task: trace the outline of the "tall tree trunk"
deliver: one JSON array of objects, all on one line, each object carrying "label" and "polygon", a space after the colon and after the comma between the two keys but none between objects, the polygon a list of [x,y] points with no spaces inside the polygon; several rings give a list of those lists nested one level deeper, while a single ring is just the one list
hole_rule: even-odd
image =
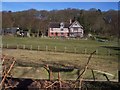
[{"label": "tall tree trunk", "polygon": [[39,28],[38,30],[37,37],[39,37]]},{"label": "tall tree trunk", "polygon": [[28,31],[29,34],[28,37],[32,37],[30,36],[31,32],[31,28],[29,28]]}]

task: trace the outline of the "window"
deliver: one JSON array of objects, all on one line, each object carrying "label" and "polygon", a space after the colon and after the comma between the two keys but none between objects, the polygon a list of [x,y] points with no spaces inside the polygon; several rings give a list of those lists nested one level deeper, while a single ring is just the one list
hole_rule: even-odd
[{"label": "window", "polygon": [[61,31],[63,31],[63,28],[61,28]]},{"label": "window", "polygon": [[74,28],[75,31],[78,31],[78,28]]},{"label": "window", "polygon": [[77,26],[77,23],[75,23],[75,26]]},{"label": "window", "polygon": [[53,33],[50,34],[53,35]]},{"label": "window", "polygon": [[55,33],[57,37],[58,35],[57,31],[56,33]]},{"label": "window", "polygon": [[61,33],[62,36],[64,33]]},{"label": "window", "polygon": [[75,23],[75,26],[77,26],[77,23]]},{"label": "window", "polygon": [[51,28],[51,31],[53,31],[53,28]]}]

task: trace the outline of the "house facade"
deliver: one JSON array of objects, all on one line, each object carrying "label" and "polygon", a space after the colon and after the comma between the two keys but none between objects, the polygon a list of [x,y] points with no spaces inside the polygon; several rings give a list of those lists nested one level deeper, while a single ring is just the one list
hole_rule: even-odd
[{"label": "house facade", "polygon": [[16,35],[17,31],[19,31],[19,28],[17,27],[13,27],[11,28],[6,28],[2,29],[2,33],[0,34],[5,35]]},{"label": "house facade", "polygon": [[84,32],[83,29],[83,28],[78,21],[71,22],[70,20],[70,23],[66,23],[62,22],[61,23],[55,22],[57,23],[53,22],[55,23],[50,23],[49,25],[48,32],[48,36],[51,37],[81,37],[79,38],[83,37]]},{"label": "house facade", "polygon": [[82,38],[84,33],[83,28],[78,21],[74,21],[69,27],[69,36],[72,37],[78,37]]},{"label": "house facade", "polygon": [[18,27],[13,27],[11,28],[5,28],[1,30],[0,34],[3,35],[18,36],[26,37],[28,32],[28,30],[23,30]]},{"label": "house facade", "polygon": [[68,31],[69,24],[61,22],[62,23],[55,22],[57,23],[50,23],[48,31],[48,36],[51,37],[58,37],[56,36],[61,37],[68,37],[69,35],[68,36],[69,32],[69,29]]}]

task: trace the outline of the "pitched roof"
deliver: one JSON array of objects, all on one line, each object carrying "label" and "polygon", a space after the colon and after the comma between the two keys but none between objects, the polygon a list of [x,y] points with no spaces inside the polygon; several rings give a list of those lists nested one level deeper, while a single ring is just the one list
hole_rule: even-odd
[{"label": "pitched roof", "polygon": [[[60,22],[51,22],[49,25],[50,28],[60,28]],[[68,23],[64,23],[64,28],[69,28],[70,24]]]},{"label": "pitched roof", "polygon": [[75,20],[70,26],[71,28],[73,24],[74,25],[76,22],[79,26],[79,27],[83,28],[78,21]]}]

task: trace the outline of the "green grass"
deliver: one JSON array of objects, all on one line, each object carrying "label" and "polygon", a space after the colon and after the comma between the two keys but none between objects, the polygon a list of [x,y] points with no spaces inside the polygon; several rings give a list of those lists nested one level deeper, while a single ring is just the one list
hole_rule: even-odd
[{"label": "green grass", "polygon": [[32,49],[37,50],[38,50],[38,46],[39,46],[39,50],[44,51],[47,49],[47,51],[54,51],[61,52],[76,53],[88,53],[88,54],[94,51],[95,50],[97,50],[98,54],[106,55],[109,54],[115,55],[117,52],[113,50],[107,49],[100,46],[117,46],[117,42],[100,42],[92,40],[81,40],[83,39],[79,40],[75,39],[76,40],[70,39],[59,39],[43,38],[29,38],[23,37],[25,38],[19,37],[3,37],[3,43],[4,47],[7,47],[8,44],[8,47],[16,48],[18,44],[19,49],[20,48],[21,48],[25,47],[23,46],[24,44],[26,49],[30,49],[32,44]]},{"label": "green grass", "polygon": [[[86,63],[90,53],[96,50],[98,51],[98,55],[93,55],[92,59],[90,63],[89,68],[95,69],[111,73],[114,75],[116,80],[118,78],[117,73],[117,64],[118,64],[116,55],[115,57],[114,55],[118,52],[114,50],[101,47],[102,46],[117,46],[117,42],[113,41],[109,42],[100,42],[93,40],[87,40],[79,39],[81,40],[75,39],[64,39],[38,38],[29,38],[23,37],[25,38],[19,37],[4,37],[2,38],[4,47],[7,47],[7,45],[10,47],[15,47],[19,44],[19,48],[23,48],[23,45],[25,45],[25,49],[26,48],[30,49],[32,44],[32,49],[37,50],[39,45],[39,51],[26,50],[16,49],[17,50],[11,49],[3,49],[3,54],[8,54],[6,55],[14,56],[18,61],[25,62],[26,67],[22,66],[15,66],[15,68],[13,70],[13,76],[18,77],[29,77],[42,79],[44,78],[48,78],[48,74],[44,69],[40,67],[35,67],[37,66],[33,63],[42,64],[44,60],[44,62],[53,63],[57,63],[67,65],[72,65],[80,67],[84,67],[84,66]],[[62,79],[74,79],[78,76],[76,76],[76,71],[72,71],[74,72],[69,72],[67,73],[61,72]],[[85,78],[91,79],[92,78],[90,70],[86,72]],[[104,79],[105,78],[97,74],[96,78],[100,79]],[[48,51],[50,52],[46,52],[46,46],[48,47]],[[66,51],[64,52],[69,52],[67,53],[63,53],[66,46]],[[108,55],[108,51],[110,51],[111,55]],[[110,79],[114,79],[114,77],[110,77]],[[55,74],[55,78],[57,76],[56,72]],[[55,50],[55,46],[56,48],[56,52],[54,52]],[[87,54],[83,54],[85,53],[85,49]],[[62,53],[59,53],[60,52]],[[75,54],[76,53],[78,54]]]}]

